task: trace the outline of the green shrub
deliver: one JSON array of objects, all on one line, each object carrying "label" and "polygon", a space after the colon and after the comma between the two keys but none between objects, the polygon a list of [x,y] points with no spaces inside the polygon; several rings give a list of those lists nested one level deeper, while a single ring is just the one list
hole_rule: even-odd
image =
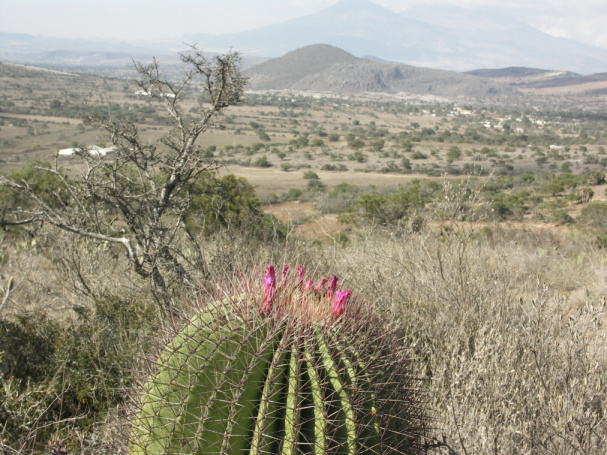
[{"label": "green shrub", "polygon": [[246,179],[230,174],[220,177],[213,173],[203,173],[196,181],[187,188],[191,202],[190,207],[186,214],[186,222],[191,231],[212,234],[226,227],[239,227],[258,219],[262,216],[260,201],[257,197],[254,189]]},{"label": "green shrub", "polygon": [[420,151],[416,151],[411,154],[411,159],[419,160],[422,159],[427,159],[428,157],[426,154]]},{"label": "green shrub", "polygon": [[322,182],[320,180],[312,179],[313,180],[309,180],[306,186],[306,187],[309,191],[318,192],[323,192],[325,191],[327,186]]},{"label": "green shrub", "polygon": [[256,167],[267,168],[272,166],[272,165],[269,161],[265,155],[260,157],[252,164]]},{"label": "green shrub", "polygon": [[359,163],[365,163],[367,160],[367,156],[359,150],[358,150],[348,156],[348,160],[355,161]]},{"label": "green shrub", "polygon": [[550,215],[550,220],[554,223],[561,225],[570,224],[574,224],[575,220],[566,211],[562,210],[557,210]]},{"label": "green shrub", "polygon": [[284,198],[285,201],[293,201],[297,200],[302,196],[303,192],[302,190],[294,188],[291,188],[285,193]]},{"label": "green shrub", "polygon": [[305,171],[303,175],[303,178],[306,179],[318,180],[319,178],[318,174],[312,171]]},{"label": "green shrub", "polygon": [[40,452],[48,440],[61,437],[73,445],[78,442],[70,428],[76,427],[85,432],[93,431],[95,423],[101,421],[109,410],[124,403],[126,396],[117,392],[134,386],[131,371],[137,358],[148,348],[147,341],[149,334],[157,329],[158,317],[155,306],[146,305],[138,300],[107,296],[96,301],[93,310],[80,309],[75,320],[54,320],[41,313],[18,318],[15,322],[0,318],[0,347],[3,376],[0,391],[0,437],[6,445]]},{"label": "green shrub", "polygon": [[[66,206],[70,200],[70,195],[60,176],[50,171],[52,168],[50,163],[35,161],[26,164],[22,169],[11,172],[8,176],[9,179],[19,184],[27,182],[34,193],[38,195],[43,202],[53,208],[61,208]],[[4,186],[0,186],[0,210],[13,210],[19,207],[26,209],[32,205],[32,200],[24,195],[20,190]]]},{"label": "green shrub", "polygon": [[376,189],[358,194],[347,209],[337,217],[340,222],[362,225],[369,224],[373,225],[377,224],[387,226],[396,224],[407,219],[409,214],[424,207],[434,197],[434,193],[439,189],[435,183],[416,180],[406,185],[400,185],[395,189],[380,192]]},{"label": "green shrub", "polygon": [[603,229],[607,229],[607,202],[598,202],[591,202],[581,210],[579,218],[580,222],[588,226],[598,227]]}]

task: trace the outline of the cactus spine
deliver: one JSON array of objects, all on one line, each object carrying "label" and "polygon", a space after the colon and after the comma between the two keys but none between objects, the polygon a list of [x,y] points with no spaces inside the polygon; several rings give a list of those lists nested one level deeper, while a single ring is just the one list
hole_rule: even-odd
[{"label": "cactus spine", "polygon": [[303,282],[303,272],[300,268],[295,284],[289,282],[285,267],[280,285],[276,284],[273,268],[268,266],[261,295],[240,294],[238,298],[214,301],[184,326],[163,349],[150,376],[142,388],[132,425],[130,447],[130,454],[269,454],[294,455],[416,453],[421,422],[405,359],[397,339],[383,326],[378,318],[357,302],[346,304],[351,292],[336,290],[336,278],[324,289],[325,280],[315,287]]}]

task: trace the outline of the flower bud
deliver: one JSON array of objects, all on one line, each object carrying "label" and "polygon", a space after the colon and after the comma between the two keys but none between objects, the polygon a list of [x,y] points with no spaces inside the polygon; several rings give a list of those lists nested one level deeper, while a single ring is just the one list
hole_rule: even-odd
[{"label": "flower bud", "polygon": [[339,317],[344,313],[345,309],[345,305],[347,300],[351,293],[351,290],[344,291],[336,291],[334,295],[334,300],[331,307],[331,312],[334,317]]},{"label": "flower bud", "polygon": [[273,265],[268,265],[265,269],[265,275],[263,279],[264,287],[262,297],[261,311],[266,314],[269,314],[273,306],[273,302],[276,289],[275,271]]}]

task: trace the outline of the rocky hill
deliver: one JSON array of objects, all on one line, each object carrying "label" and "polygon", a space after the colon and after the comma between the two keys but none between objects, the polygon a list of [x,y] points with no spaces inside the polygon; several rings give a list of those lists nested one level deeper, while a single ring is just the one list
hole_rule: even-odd
[{"label": "rocky hill", "polygon": [[403,64],[380,62],[356,57],[338,48],[327,45],[318,44],[304,47],[288,53],[281,57],[264,62],[247,70],[246,74],[250,79],[249,88],[256,90],[285,90],[341,93],[342,94],[367,92],[396,94],[403,93],[418,95],[432,95],[451,98],[461,97],[476,98],[516,96],[517,90],[509,85],[485,78],[450,71],[422,68]]}]

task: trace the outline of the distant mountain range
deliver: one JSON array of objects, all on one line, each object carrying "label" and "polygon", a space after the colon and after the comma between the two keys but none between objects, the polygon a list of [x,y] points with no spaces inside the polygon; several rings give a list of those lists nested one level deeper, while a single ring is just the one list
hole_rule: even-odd
[{"label": "distant mountain range", "polygon": [[478,8],[467,9],[443,5],[425,5],[414,7],[400,14],[367,0],[343,0],[338,3],[317,13],[245,32],[220,35],[199,34],[185,36],[186,42],[204,43],[205,49],[220,50],[232,47],[245,53],[276,57],[294,49],[316,43],[333,45],[355,55],[431,68],[465,71],[481,68],[528,67],[570,71],[585,74],[607,71],[607,49],[590,46],[566,39],[551,36],[509,17],[503,10]]},{"label": "distant mountain range", "polygon": [[132,55],[139,61],[154,56],[174,54],[184,47],[182,43],[196,43],[207,51],[224,51],[231,48],[241,51],[246,57],[278,57],[296,49],[317,43],[328,44],[342,49],[355,56],[381,61],[403,63],[422,67],[466,71],[482,68],[524,67],[541,68],[587,74],[607,72],[607,49],[585,45],[571,40],[551,36],[524,24],[505,14],[503,9],[467,9],[442,5],[423,5],[414,7],[402,13],[396,13],[369,0],[343,0],[319,12],[280,23],[243,32],[218,35],[192,34],[161,42],[135,44],[110,41],[72,40],[17,34],[0,33],[0,60],[16,62],[70,64],[129,64]]},{"label": "distant mountain range", "polygon": [[343,94],[368,92],[393,94],[402,93],[417,95],[431,95],[448,98],[464,97],[468,99],[479,98],[503,98],[517,95],[517,91],[507,84],[489,79],[451,71],[416,67],[403,64],[379,62],[356,57],[336,47],[318,44],[304,47],[288,53],[281,57],[267,61],[246,70],[245,75],[250,78],[248,88],[255,90],[283,90],[339,93]]},{"label": "distant mountain range", "polygon": [[80,66],[119,66],[132,65],[133,59],[147,61],[153,55],[160,53],[166,53],[166,50],[147,46],[139,46],[123,42],[96,40],[71,39],[0,32],[0,60],[7,62],[24,63],[35,65]]}]

